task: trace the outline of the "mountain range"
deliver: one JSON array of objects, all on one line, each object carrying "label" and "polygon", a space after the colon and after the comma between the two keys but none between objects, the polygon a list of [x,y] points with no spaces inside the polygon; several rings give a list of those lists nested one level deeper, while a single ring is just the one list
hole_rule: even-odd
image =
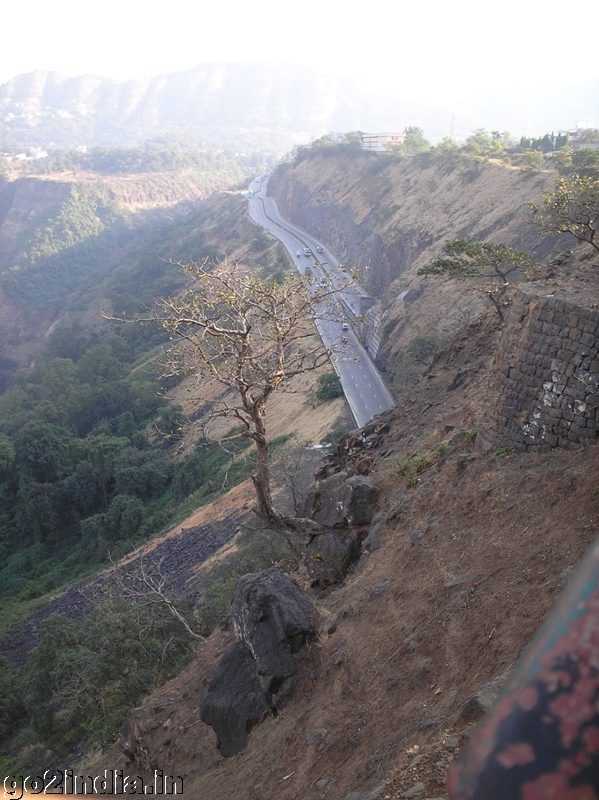
[{"label": "mountain range", "polygon": [[329,132],[402,130],[407,126],[420,126],[432,142],[449,134],[462,139],[477,127],[508,129],[517,136],[573,127],[578,120],[598,117],[596,80],[557,89],[552,85],[533,91],[522,87],[500,95],[473,96],[455,103],[434,103],[424,96],[418,101],[406,100],[399,85],[391,89],[366,78],[325,74],[314,68],[292,64],[206,63],[185,71],[121,82],[91,75],[75,77],[39,70],[17,76],[0,86],[0,149],[21,146],[57,147],[135,145],[153,137],[188,134],[212,147],[285,153],[295,144],[302,143]]}]

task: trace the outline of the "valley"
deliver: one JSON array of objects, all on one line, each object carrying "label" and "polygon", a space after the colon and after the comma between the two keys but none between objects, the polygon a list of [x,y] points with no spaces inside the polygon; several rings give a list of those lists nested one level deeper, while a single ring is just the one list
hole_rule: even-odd
[{"label": "valley", "polygon": [[[540,333],[577,342],[594,312],[599,291],[594,254],[571,238],[546,234],[529,219],[527,203],[538,203],[558,174],[549,168],[534,172],[438,153],[397,159],[330,147],[276,168],[264,189],[290,224],[310,233],[285,249],[253,223],[247,200],[234,190],[201,194],[198,183],[179,177],[163,206],[161,179],[127,175],[112,180],[41,177],[2,187],[0,225],[5,257],[1,323],[12,336],[4,339],[5,391],[0,403],[0,465],[19,466],[19,485],[2,471],[2,547],[10,562],[11,594],[31,604],[15,609],[9,624],[29,624],[27,639],[44,643],[44,602],[56,603],[93,585],[102,594],[116,566],[106,561],[106,546],[134,578],[142,563],[163,571],[167,587],[206,641],[193,646],[161,616],[149,649],[177,643],[160,675],[144,662],[144,693],[94,681],[107,713],[97,737],[66,696],[56,692],[33,729],[4,733],[4,752],[36,767],[66,755],[94,775],[106,769],[134,770],[149,781],[154,769],[183,776],[185,792],[197,797],[353,800],[446,797],[445,771],[470,736],[490,697],[522,653],[597,533],[596,448],[593,400],[579,400],[565,347],[553,369],[553,395],[568,384],[584,412],[556,402],[556,446],[549,444],[551,420],[537,415],[537,372],[514,388],[501,377],[529,362],[542,375],[547,356],[531,350]],[[357,271],[375,302],[349,322],[363,343],[376,341],[375,362],[394,400],[379,416],[353,422],[344,399],[317,399],[318,376],[304,376],[274,399],[267,412],[276,502],[291,512],[306,508],[313,522],[327,517],[331,535],[357,538],[359,549],[345,577],[327,582],[319,549],[310,563],[293,556],[281,536],[253,515],[252,462],[240,449],[226,465],[204,440],[207,411],[191,378],[171,382],[159,401],[149,401],[159,384],[138,386],[166,339],[140,339],[101,316],[100,309],[133,309],[181,286],[169,260],[227,257],[264,276],[284,275],[309,258],[295,255],[305,243]],[[263,717],[235,757],[220,756],[214,731],[200,719],[200,700],[223,654],[235,640],[228,603],[241,576],[276,564],[288,570],[312,604],[317,634],[295,656],[295,691],[275,714]],[[463,282],[423,277],[418,271],[454,237],[485,239],[532,251],[536,265],[531,281],[513,291],[504,327],[482,294]],[[371,518],[354,526],[332,509],[336,480],[377,489]],[[66,619],[52,623],[64,634],[72,658],[96,659],[92,638],[111,624],[91,614],[84,644]],[[38,685],[5,668],[6,697],[41,697],[40,682],[66,680],[59,663],[45,674],[37,655]],[[104,565],[106,572],[66,589],[55,562],[78,547],[94,571]],[[29,456],[22,430],[42,423],[55,451],[46,468]],[[66,213],[74,193],[89,205],[85,225],[73,226]],[[81,231],[82,259],[62,246],[64,231]],[[53,235],[32,229],[23,192]],[[79,516],[63,517],[67,487],[74,493]],[[125,645],[116,639],[104,658],[117,665],[120,647],[128,670]],[[100,471],[98,453],[111,454],[110,473]],[[25,287],[37,286],[45,302],[33,304]],[[102,243],[101,257],[87,260],[91,241]],[[523,386],[531,388],[516,415],[503,411],[524,397]],[[10,644],[5,637],[2,651],[18,663]],[[568,313],[574,322],[559,324],[555,315]]]}]

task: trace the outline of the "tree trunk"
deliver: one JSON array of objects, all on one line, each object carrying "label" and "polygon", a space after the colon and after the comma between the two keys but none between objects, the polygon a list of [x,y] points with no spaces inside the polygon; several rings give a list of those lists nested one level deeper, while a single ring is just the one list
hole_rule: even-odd
[{"label": "tree trunk", "polygon": [[269,448],[265,430],[263,415],[258,413],[254,418],[255,433],[253,438],[255,442],[257,454],[257,467],[256,472],[252,479],[256,491],[258,503],[257,510],[262,517],[269,521],[276,521],[280,518],[273,506],[270,483]]}]

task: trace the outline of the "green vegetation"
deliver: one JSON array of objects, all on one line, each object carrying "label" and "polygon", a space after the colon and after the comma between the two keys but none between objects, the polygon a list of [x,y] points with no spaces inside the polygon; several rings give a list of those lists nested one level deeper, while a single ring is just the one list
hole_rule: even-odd
[{"label": "green vegetation", "polygon": [[520,142],[520,148],[521,152],[534,151],[545,153],[559,151],[568,146],[570,139],[568,131],[555,134],[550,134],[546,133],[544,136],[537,138],[531,138],[522,136]]},{"label": "green vegetation", "polygon": [[317,383],[318,385],[315,394],[316,398],[323,401],[337,398],[343,396],[343,391],[340,380],[336,372],[330,370],[318,376]]},{"label": "green vegetation", "polygon": [[405,138],[401,144],[387,146],[389,155],[402,156],[411,156],[427,152],[431,149],[430,143],[425,139],[423,130],[418,127],[411,126],[404,129]]},{"label": "green vegetation", "polygon": [[5,659],[0,659],[0,718],[0,747],[2,752],[17,752],[26,746],[51,744],[54,754],[64,755],[75,747],[111,744],[129,709],[138,704],[144,696],[180,671],[192,653],[192,640],[182,636],[180,625],[162,604],[148,601],[135,603],[110,598],[84,620],[74,620],[62,615],[55,615],[42,622],[40,642],[32,652],[24,675],[11,667]]},{"label": "green vegetation", "polygon": [[478,434],[478,430],[477,428],[473,428],[466,432],[465,437],[467,441],[474,442],[476,439]]},{"label": "green vegetation", "polygon": [[533,219],[547,233],[570,234],[580,241],[589,244],[599,253],[599,243],[596,238],[599,221],[599,179],[575,174],[569,177],[557,178],[553,192],[543,192],[543,200],[541,205],[529,203]]},{"label": "green vegetation", "polygon": [[445,452],[446,447],[440,444],[437,449],[429,453],[416,453],[407,455],[395,463],[398,473],[406,477],[410,487],[416,486],[419,480],[419,475],[429,469],[436,464]]},{"label": "green vegetation", "polygon": [[564,175],[576,175],[593,179],[599,179],[599,148],[583,148],[572,153],[571,157],[562,161],[559,166],[559,171]]},{"label": "green vegetation", "polygon": [[541,152],[533,150],[525,150],[522,155],[522,167],[523,171],[534,172],[540,170],[543,166],[544,162],[544,158]]},{"label": "green vegetation", "polygon": [[530,254],[525,251],[517,251],[505,245],[486,242],[475,242],[469,239],[446,240],[445,247],[445,256],[436,258],[418,271],[419,275],[440,277],[444,276],[460,280],[472,280],[483,283],[479,285],[480,290],[486,295],[493,305],[499,317],[503,322],[503,312],[502,307],[506,292],[514,276],[525,274],[531,263]]},{"label": "green vegetation", "polygon": [[[185,171],[201,174],[204,180],[216,179],[222,184],[237,185],[246,180],[249,175],[272,167],[272,162],[260,153],[242,154],[207,148],[192,138],[172,136],[153,139],[138,147],[96,147],[86,152],[73,149],[49,149],[47,158],[26,162],[21,166],[25,174],[49,174],[57,172],[91,172],[101,175],[136,174],[152,173],[173,174]],[[20,147],[8,147],[8,152],[18,152]]]},{"label": "green vegetation", "polygon": [[507,447],[501,447],[494,451],[493,456],[498,458],[502,458],[510,455],[515,452],[514,447],[505,446]]},{"label": "green vegetation", "polygon": [[338,425],[322,438],[319,443],[323,445],[330,444],[335,445],[349,433],[350,429],[344,424]]}]

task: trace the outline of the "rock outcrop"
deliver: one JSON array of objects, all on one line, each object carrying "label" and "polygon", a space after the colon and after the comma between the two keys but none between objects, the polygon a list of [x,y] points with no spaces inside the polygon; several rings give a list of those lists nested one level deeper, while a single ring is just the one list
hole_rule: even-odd
[{"label": "rock outcrop", "polygon": [[311,603],[296,584],[278,569],[274,568],[258,573],[248,574],[242,578],[232,601],[233,626],[238,640],[227,650],[200,699],[200,718],[213,728],[218,737],[217,746],[222,756],[231,756],[242,751],[247,737],[253,726],[266,716],[276,713],[295,688],[295,664],[293,656],[314,632]]},{"label": "rock outcrop", "polygon": [[312,537],[306,548],[304,562],[314,585],[324,586],[337,584],[360,555],[362,541],[368,533],[367,527],[372,521],[379,495],[378,487],[366,476],[357,474],[349,477],[344,470],[314,483],[306,495],[301,515],[312,519],[325,528],[323,532]]},{"label": "rock outcrop", "polygon": [[248,649],[254,658],[264,691],[273,707],[277,707],[294,690],[293,677],[295,670],[293,654],[297,652],[313,632],[312,605],[302,591],[291,579],[275,568],[247,575],[241,579],[232,601],[233,627],[238,638]]},{"label": "rock outcrop", "polygon": [[224,655],[201,698],[200,705],[201,720],[211,726],[217,735],[217,747],[224,758],[242,752],[250,729],[272,713],[272,706],[269,702],[263,689],[256,663],[251,653],[242,642],[238,641],[231,645]]}]

